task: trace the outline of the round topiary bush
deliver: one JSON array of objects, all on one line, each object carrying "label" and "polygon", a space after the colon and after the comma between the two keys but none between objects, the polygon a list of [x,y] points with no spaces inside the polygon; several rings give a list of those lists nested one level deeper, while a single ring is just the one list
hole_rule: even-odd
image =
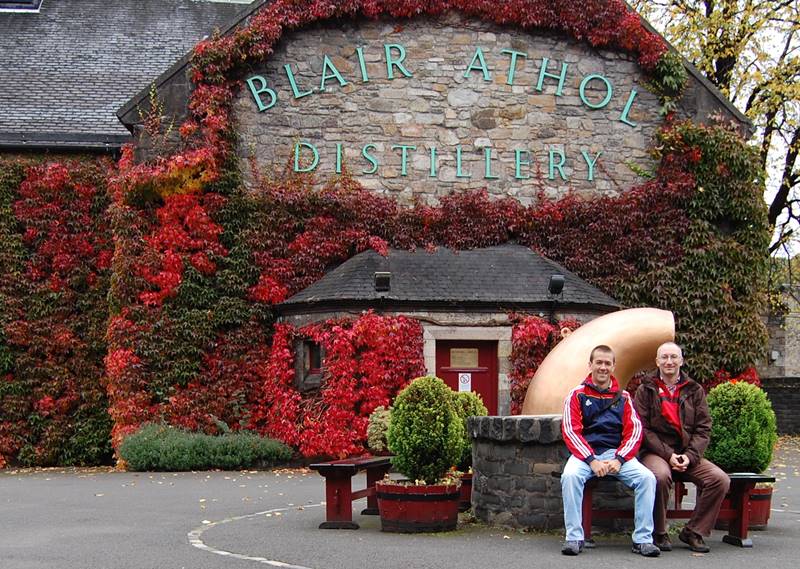
[{"label": "round topiary bush", "polygon": [[729,382],[718,385],[710,391],[708,397],[708,404],[712,420],[712,430],[710,443],[705,455],[710,460],[727,472],[763,472],[771,462],[774,446],[777,440],[776,419],[770,402],[762,389],[752,384],[741,382]]},{"label": "round topiary bush", "polygon": [[484,416],[488,415],[488,410],[484,404],[481,397],[475,392],[470,391],[468,392],[459,392],[454,394],[456,407],[458,413],[462,420],[464,428],[464,435],[461,455],[457,467],[461,471],[467,471],[472,465],[472,444],[467,429],[467,419],[471,416]]},{"label": "round topiary bush", "polygon": [[389,449],[394,455],[393,464],[400,472],[413,481],[423,481],[428,484],[434,484],[442,478],[451,466],[455,465],[462,453],[464,434],[464,423],[455,408],[453,393],[440,378],[425,376],[414,380],[398,394],[392,407],[387,437]]}]

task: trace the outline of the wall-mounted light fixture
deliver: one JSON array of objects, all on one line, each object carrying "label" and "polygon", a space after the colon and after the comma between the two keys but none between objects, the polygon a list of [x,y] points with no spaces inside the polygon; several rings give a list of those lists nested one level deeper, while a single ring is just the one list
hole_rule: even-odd
[{"label": "wall-mounted light fixture", "polygon": [[560,274],[553,274],[550,278],[548,286],[548,291],[551,295],[555,296],[561,294],[563,290],[565,282],[565,276]]},{"label": "wall-mounted light fixture", "polygon": [[374,272],[374,288],[376,292],[386,292],[390,291],[391,272]]},{"label": "wall-mounted light fixture", "polygon": [[552,274],[548,284],[548,291],[551,303],[549,319],[550,323],[554,324],[556,323],[555,312],[557,301],[556,299],[562,294],[565,283],[565,276],[560,274]]}]

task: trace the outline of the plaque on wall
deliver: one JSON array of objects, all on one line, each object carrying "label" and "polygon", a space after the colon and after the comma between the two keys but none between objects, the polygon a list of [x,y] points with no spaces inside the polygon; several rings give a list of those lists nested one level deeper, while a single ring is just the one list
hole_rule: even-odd
[{"label": "plaque on wall", "polygon": [[475,368],[479,367],[479,350],[476,348],[450,348],[450,367],[461,368]]}]

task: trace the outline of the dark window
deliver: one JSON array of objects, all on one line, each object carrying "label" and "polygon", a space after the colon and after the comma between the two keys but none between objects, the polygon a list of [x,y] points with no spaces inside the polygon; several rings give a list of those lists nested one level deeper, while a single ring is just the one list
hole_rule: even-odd
[{"label": "dark window", "polygon": [[321,346],[315,342],[307,341],[303,343],[303,370],[305,376],[311,375],[320,374],[322,370],[322,353]]},{"label": "dark window", "polygon": [[317,389],[321,386],[323,374],[324,351],[319,343],[308,340],[296,342],[295,347],[296,358],[295,361],[295,380],[297,388],[301,391],[305,392]]}]

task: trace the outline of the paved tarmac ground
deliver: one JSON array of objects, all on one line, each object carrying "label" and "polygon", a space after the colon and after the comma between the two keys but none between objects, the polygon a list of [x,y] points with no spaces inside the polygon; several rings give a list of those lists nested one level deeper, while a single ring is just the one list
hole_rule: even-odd
[{"label": "paved tarmac ground", "polygon": [[708,541],[713,551],[706,555],[694,554],[677,542],[675,550],[653,560],[630,554],[628,537],[621,534],[597,536],[598,547],[572,559],[560,555],[561,533],[526,533],[465,522],[458,531],[442,534],[407,535],[380,533],[378,517],[358,515],[365,501],[354,502],[354,518],[362,527],[357,531],[317,529],[324,516],[322,477],[304,469],[281,469],[263,472],[123,473],[97,469],[0,470],[0,569],[238,569],[268,566],[322,569],[504,568],[590,567],[597,569],[657,565],[663,568],[720,567],[727,569],[768,569],[796,567],[800,532],[800,439],[783,439],[770,471],[778,478],[768,531],[752,532],[753,549],[742,549],[721,543],[722,532],[716,532]]}]

